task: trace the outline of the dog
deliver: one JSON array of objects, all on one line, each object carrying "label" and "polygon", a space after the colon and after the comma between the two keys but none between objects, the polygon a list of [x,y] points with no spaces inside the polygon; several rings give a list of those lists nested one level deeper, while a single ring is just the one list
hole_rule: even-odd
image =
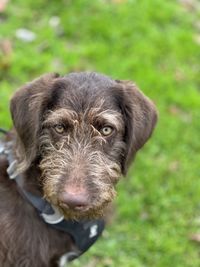
[{"label": "dog", "polygon": [[[6,137],[2,143],[0,158],[0,266],[5,267],[50,267],[65,266],[65,260],[69,260],[69,256],[78,256],[82,253],[76,243],[73,235],[56,226],[64,221],[85,229],[85,225],[94,221],[95,223],[90,228],[89,237],[92,238],[97,235],[99,224],[106,220],[106,211],[116,194],[115,187],[120,178],[125,175],[137,151],[144,145],[151,135],[157,120],[157,112],[153,103],[132,82],[112,79],[104,75],[92,72],[81,72],[60,76],[56,74],[46,74],[20,88],[12,97],[10,107],[14,128]],[[53,222],[50,214],[40,210],[41,205],[53,210]],[[81,234],[78,234],[79,241],[82,242]]]}]

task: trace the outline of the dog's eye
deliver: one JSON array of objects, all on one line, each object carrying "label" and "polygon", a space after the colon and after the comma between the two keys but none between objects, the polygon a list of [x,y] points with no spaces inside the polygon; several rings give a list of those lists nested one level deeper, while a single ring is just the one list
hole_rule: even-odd
[{"label": "dog's eye", "polygon": [[65,128],[62,124],[58,124],[54,126],[55,131],[59,134],[63,134],[65,130]]},{"label": "dog's eye", "polygon": [[112,134],[114,129],[110,126],[104,126],[100,131],[102,135],[107,136],[111,135]]}]

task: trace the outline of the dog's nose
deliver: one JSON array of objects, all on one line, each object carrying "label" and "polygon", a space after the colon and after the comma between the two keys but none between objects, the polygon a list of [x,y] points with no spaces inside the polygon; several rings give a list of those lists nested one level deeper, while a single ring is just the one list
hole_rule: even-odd
[{"label": "dog's nose", "polygon": [[88,198],[87,194],[83,193],[74,194],[72,193],[66,192],[62,192],[60,196],[60,200],[70,208],[75,209],[82,209],[87,207],[89,203],[88,202]]}]

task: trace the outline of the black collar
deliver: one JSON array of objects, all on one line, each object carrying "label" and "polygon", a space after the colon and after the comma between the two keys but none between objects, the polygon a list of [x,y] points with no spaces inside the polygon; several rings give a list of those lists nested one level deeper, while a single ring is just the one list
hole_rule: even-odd
[{"label": "black collar", "polygon": [[79,250],[80,250],[80,254],[74,255],[71,260],[76,257],[88,250],[90,246],[92,246],[103,232],[105,225],[104,219],[94,220],[87,220],[79,221],[65,220],[63,215],[59,211],[59,210],[43,198],[35,195],[27,191],[23,188],[22,179],[22,175],[15,175],[17,161],[14,159],[12,151],[12,143],[3,143],[0,139],[0,154],[3,154],[7,157],[9,164],[7,171],[9,178],[15,180],[16,184],[17,183],[20,194],[33,206],[34,206],[37,211],[39,215],[43,220],[46,223],[56,229],[64,232],[70,234]]}]

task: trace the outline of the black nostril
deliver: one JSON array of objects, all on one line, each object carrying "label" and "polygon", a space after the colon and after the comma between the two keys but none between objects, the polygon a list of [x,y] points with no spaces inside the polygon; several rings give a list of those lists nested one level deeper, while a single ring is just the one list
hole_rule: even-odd
[{"label": "black nostril", "polygon": [[60,201],[67,205],[69,208],[76,209],[80,209],[85,208],[88,204],[88,198],[86,194],[73,194],[66,192],[62,192],[60,196]]}]

